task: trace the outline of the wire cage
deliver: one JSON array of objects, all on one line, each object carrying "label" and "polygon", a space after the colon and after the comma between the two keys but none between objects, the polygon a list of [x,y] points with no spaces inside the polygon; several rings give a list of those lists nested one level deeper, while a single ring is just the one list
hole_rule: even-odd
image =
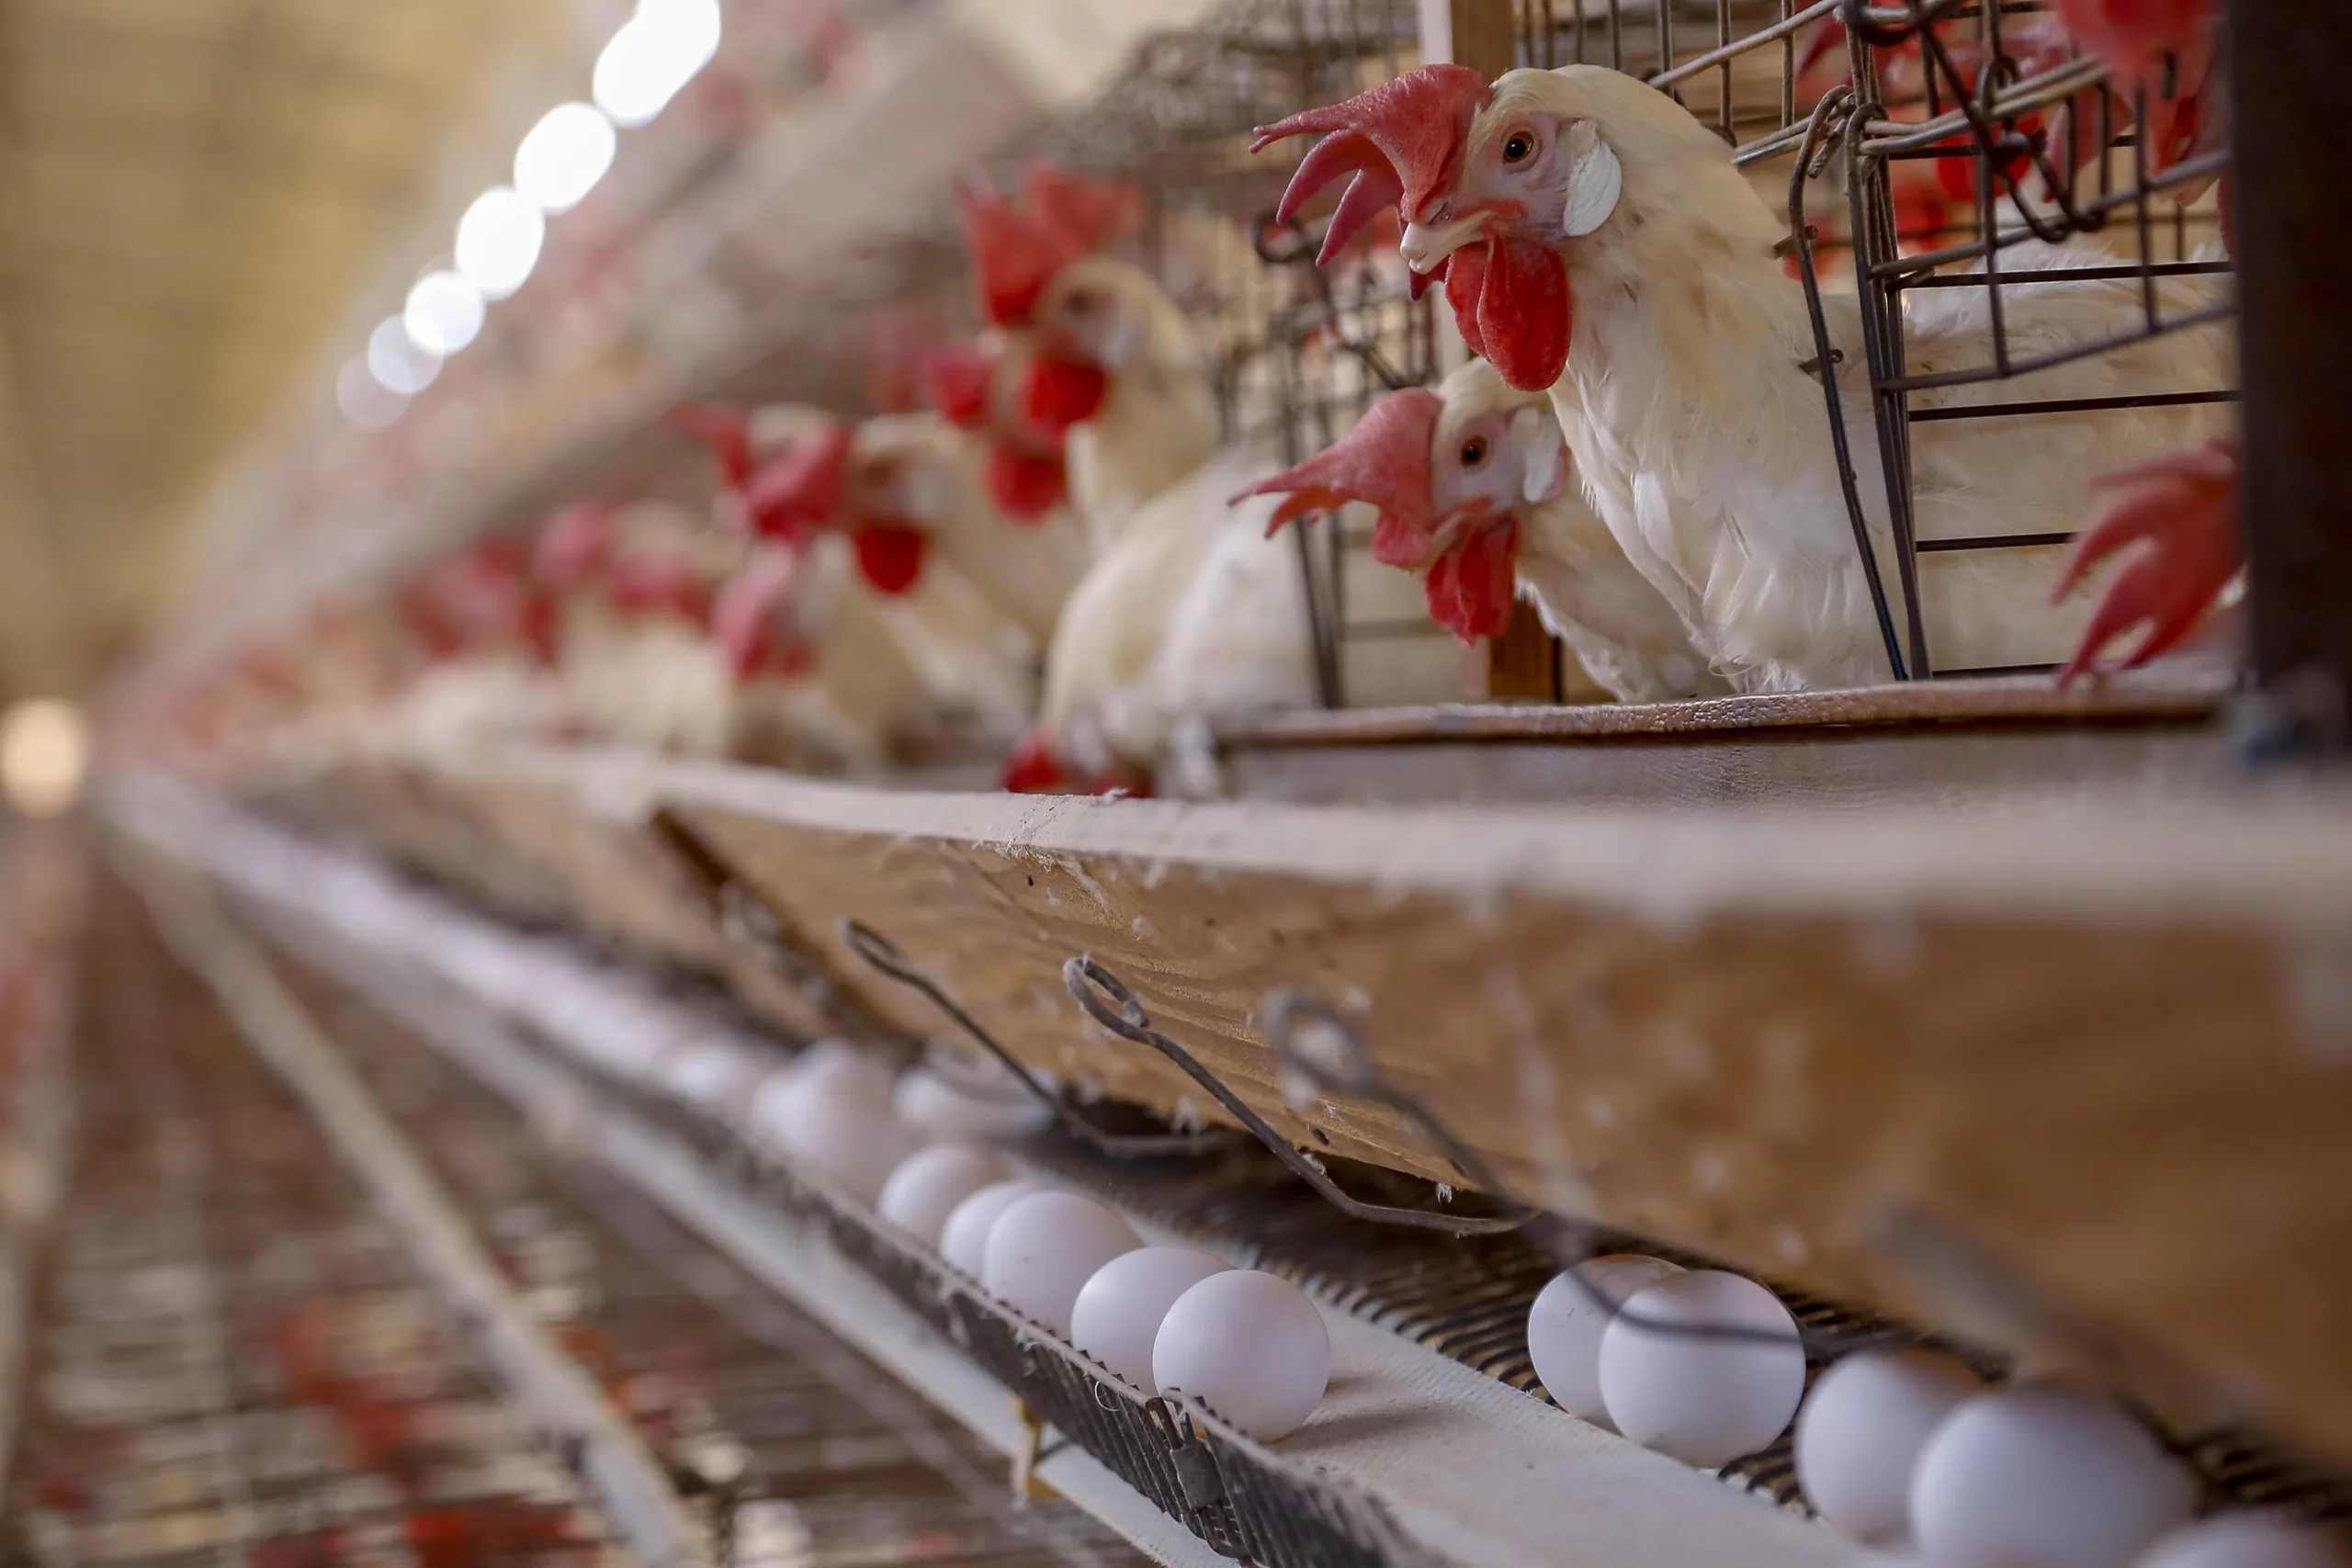
[{"label": "wire cage", "polygon": [[[1831,132],[1841,138],[1873,419],[1882,453],[1900,598],[1900,629],[1852,488],[1848,500],[1893,673],[1901,678],[2014,672],[1939,669],[1924,624],[1917,567],[1924,553],[2032,548],[2066,543],[2072,534],[1921,537],[1911,479],[1919,426],[1939,421],[2066,417],[2236,401],[2235,389],[2213,385],[2144,385],[2109,395],[2051,396],[2000,385],[2223,320],[2233,312],[2214,208],[2193,213],[2187,199],[2227,173],[2226,150],[2197,151],[2160,167],[2151,93],[2124,86],[2056,32],[2042,5],[1908,0],[1897,7],[1871,7],[1843,0],[1853,79],[1869,90],[1821,100],[1808,124],[1792,188],[1792,226],[1803,233],[1807,185]],[[2037,353],[2013,339],[2007,317],[2021,290],[2060,280],[2129,282],[2138,307],[2110,333]],[[1978,298],[1990,329],[1988,359],[1973,367],[1913,371],[1906,350],[1906,302],[1923,289],[1962,288]],[[1897,186],[1922,163],[1973,197],[1944,232],[1905,233]],[[2017,271],[2021,248],[2096,236],[2100,254]],[[1826,377],[1834,421],[1839,413],[1834,380]]]},{"label": "wire cage", "polygon": [[[1866,374],[1821,375],[1834,429],[1869,425],[1884,473],[1841,449],[1850,523],[1894,678],[2020,673],[2049,666],[1939,666],[1928,643],[1917,561],[1933,553],[2063,546],[2068,533],[1923,536],[1915,503],[1914,433],[1935,421],[2078,417],[2235,400],[2226,385],[2132,386],[2094,396],[2048,396],[1999,385],[2229,315],[2215,204],[2184,201],[2224,171],[2226,153],[2201,150],[2161,168],[2132,128],[2148,123],[2149,104],[2064,39],[2043,0],[1906,0],[1892,6],[1825,0],[1493,0],[1515,65],[1545,69],[1584,62],[1628,72],[1668,92],[1722,136],[1765,200],[1790,212],[1787,265],[1815,297],[1830,289],[1860,298]],[[1319,234],[1277,230],[1270,212],[1294,163],[1241,156],[1249,128],[1304,107],[1334,101],[1419,63],[1420,8],[1399,0],[1243,0],[1199,28],[1158,41],[1096,106],[1042,137],[1031,154],[1136,182],[1148,197],[1151,265],[1203,330],[1229,441],[1263,440],[1285,466],[1326,446],[1385,390],[1430,382],[1445,367],[1433,300],[1410,301],[1403,274],[1375,243],[1320,275],[1307,262]],[[1299,529],[1321,702],[1346,704],[1345,649],[1363,637],[1443,635],[1426,623],[1375,622],[1351,614],[1341,589],[1347,553],[1369,547],[1364,525],[1344,514]],[[2109,334],[2049,353],[2020,346],[2008,329],[2022,292],[2058,279],[2129,281],[2140,289],[2141,310]],[[1928,289],[1969,289],[1990,330],[1986,362],[1964,368],[1910,369],[1908,300]],[[2027,277],[2017,248],[2086,239],[2099,253],[2033,259]],[[1815,367],[1842,365],[1845,355],[1821,325]],[[1553,695],[1565,692],[1565,651],[1552,640]]]},{"label": "wire cage", "polygon": [[[1361,243],[1329,269],[1315,266],[1322,220],[1278,225],[1274,208],[1303,149],[1250,156],[1251,129],[1310,106],[1340,99],[1414,68],[1421,61],[1419,14],[1413,0],[1237,0],[1195,28],[1155,39],[1090,108],[1060,123],[1023,151],[1024,156],[1130,183],[1145,193],[1148,218],[1141,260],[1189,315],[1204,344],[1226,444],[1261,448],[1271,468],[1291,467],[1338,440],[1387,391],[1433,381],[1442,370],[1433,300],[1411,300],[1406,273],[1390,247]],[[1351,514],[1307,520],[1293,531],[1300,555],[1318,699],[1327,707],[1347,703],[1346,649],[1363,639],[1446,635],[1425,619],[1381,620],[1352,613],[1343,589],[1349,558],[1370,551],[1370,523]]]},{"label": "wire cage", "polygon": [[[2226,153],[2206,151],[2158,169],[2133,133],[2145,100],[2063,41],[2045,0],[1453,0],[1454,18],[1486,17],[1483,69],[1597,64],[1630,73],[1669,93],[1722,137],[1764,201],[1791,216],[1784,265],[1815,297],[1860,299],[1865,364],[1820,378],[1847,357],[1822,325],[1813,369],[1849,450],[1840,452],[1850,523],[1893,678],[2021,673],[2048,665],[1961,669],[1936,661],[1920,602],[1919,558],[1940,552],[2052,547],[2071,534],[1922,536],[1915,506],[1914,439],[1935,422],[2070,418],[2235,400],[2226,385],[2132,386],[2098,397],[2042,397],[2018,382],[2054,365],[2010,341],[2014,303],[2043,282],[2105,279],[2138,285],[2143,310],[2118,333],[2066,348],[2067,360],[2117,354],[2168,333],[2213,324],[2232,311],[2214,199],[2181,201],[2225,171]],[[1227,444],[1261,444],[1270,466],[1291,466],[1329,445],[1387,390],[1435,381],[1450,345],[1432,297],[1412,301],[1402,265],[1376,231],[1328,269],[1312,265],[1322,220],[1280,227],[1272,213],[1304,144],[1248,154],[1251,127],[1356,94],[1422,62],[1421,6],[1413,0],[1235,0],[1197,25],[1153,39],[1096,98],[1018,148],[1009,163],[1038,160],[1136,186],[1148,217],[1128,254],[1167,288],[1200,333]],[[1369,547],[1369,523],[1351,511],[1297,527],[1319,702],[1345,706],[1347,649],[1368,638],[1446,636],[1428,619],[1376,621],[1346,602],[1346,564]],[[891,243],[860,279],[868,304],[920,299],[952,316],[967,287],[955,225],[938,214]],[[1932,289],[1978,294],[1993,349],[1983,366],[1911,370],[1909,301]],[[852,359],[847,310],[826,313],[830,349],[804,340],[774,360],[794,369]],[[2102,247],[2093,260],[2013,265],[2018,247],[2075,240]],[[1551,681],[1533,694],[1564,697],[1575,685],[1565,649],[1548,637]],[[1876,475],[1862,445],[1885,454]]]},{"label": "wire cage", "polygon": [[[1917,567],[1923,554],[2059,547],[2071,533],[1920,536],[1913,462],[1917,427],[1940,421],[2055,418],[2235,401],[2236,390],[2221,385],[2146,386],[2100,396],[2043,396],[1999,386],[2230,316],[2216,205],[2190,200],[2226,172],[2227,152],[2197,145],[2167,164],[2134,128],[2151,124],[2150,93],[2120,83],[2066,39],[2045,0],[1905,0],[1892,6],[1846,0],[1512,0],[1516,62],[1542,69],[1588,62],[1629,72],[1668,92],[1722,136],[1769,200],[1782,176],[1792,228],[1787,258],[1814,301],[1817,357],[1809,367],[1822,381],[1834,431],[1862,416],[1846,408],[1833,367],[1842,362],[1819,305],[1832,280],[1860,299],[1868,412],[1884,474],[1870,475],[1841,440],[1839,457],[1849,518],[1894,678],[2026,673],[2048,665],[1965,669],[1939,666],[1928,639]],[[2008,321],[2024,290],[2063,280],[2134,284],[2140,309],[2111,333],[2037,355],[2013,339]],[[1979,366],[1911,370],[1909,299],[1930,288],[1972,290],[1989,326],[1989,356]],[[2103,254],[2038,257],[2023,277],[2018,249],[2093,237]],[[1865,495],[1883,483],[1893,560],[1878,560]],[[2185,91],[2189,62],[2174,61],[2166,89]]]}]

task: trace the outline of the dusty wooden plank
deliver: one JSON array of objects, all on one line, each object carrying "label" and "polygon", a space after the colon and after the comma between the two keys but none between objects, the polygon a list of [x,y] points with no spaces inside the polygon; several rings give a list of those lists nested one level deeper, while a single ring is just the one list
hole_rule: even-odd
[{"label": "dusty wooden plank", "polygon": [[610,794],[616,777],[679,812],[875,1011],[918,1035],[942,1027],[926,1005],[865,973],[834,934],[844,915],[884,931],[1030,1061],[1147,1104],[1205,1109],[1163,1063],[1083,1023],[1059,981],[1064,959],[1089,952],[1134,986],[1164,1026],[1300,1143],[1445,1179],[1453,1175],[1401,1125],[1358,1103],[1285,1109],[1252,1012],[1273,987],[1302,985],[1348,1008],[1387,1072],[1478,1147],[1525,1193],[1755,1269],[2010,1341],[2098,1350],[2173,1409],[2251,1408],[2339,1454],[2352,1454],[2352,1346],[2342,1331],[2352,1190],[2352,809],[2311,794],[2173,810],[2101,800],[1960,818],[1928,812],[1440,811],[891,794],[722,768],[539,754],[482,762],[480,770]]},{"label": "dusty wooden plank", "polygon": [[[831,931],[847,914],[887,931],[1034,1062],[1163,1107],[1197,1100],[1152,1058],[1082,1026],[1057,979],[1065,957],[1089,951],[1134,985],[1166,1027],[1303,1144],[1450,1177],[1406,1131],[1358,1105],[1284,1111],[1251,1010],[1273,987],[1303,984],[1351,1008],[1389,1074],[1491,1156],[1523,1191],[1744,1264],[2018,1342],[2055,1334],[2084,1348],[2077,1315],[2143,1386],[2178,1404],[2238,1398],[2341,1452],[2352,1452],[2352,1350],[2341,1330],[2352,1192],[2352,870],[2343,815],[2105,823],[2076,814],[2014,824],[1892,822],[1826,837],[1804,818],[1746,824],[1366,813],[903,797],[862,802],[704,775],[674,784],[673,796],[852,986],[911,1031],[937,1027],[925,1008],[860,976]],[[2063,1303],[2057,1318],[2016,1320],[2017,1299]]]},{"label": "dusty wooden plank", "polygon": [[1922,682],[1838,692],[1744,695],[1655,705],[1453,705],[1337,711],[1295,711],[1227,725],[1218,737],[1228,749],[1459,740],[1540,739],[1557,742],[1634,736],[1664,738],[1873,728],[2131,725],[2208,723],[2220,712],[2230,685],[2223,676],[2186,680],[2167,673],[2164,677],[2086,684],[2062,691],[2043,678]]},{"label": "dusty wooden plank", "polygon": [[1578,741],[1489,739],[1401,744],[1382,741],[1227,748],[1220,768],[1227,793],[1237,798],[1298,803],[1599,806],[1648,808],[1760,807],[1832,810],[1930,809],[1967,813],[2064,802],[2098,791],[2177,804],[2227,799],[2245,784],[2243,764],[2226,736],[2203,725],[2104,724],[1851,728],[1621,737]]}]

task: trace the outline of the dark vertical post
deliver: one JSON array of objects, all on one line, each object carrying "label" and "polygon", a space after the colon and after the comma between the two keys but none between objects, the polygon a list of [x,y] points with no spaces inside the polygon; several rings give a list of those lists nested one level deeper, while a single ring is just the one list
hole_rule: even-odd
[{"label": "dark vertical post", "polygon": [[2352,97],[2352,4],[2229,0],[2233,162],[2231,182],[2242,319],[2245,470],[2245,491],[2254,668],[2262,689],[2266,739],[2301,752],[2344,750],[2352,683],[2352,282],[2342,264],[2352,226],[2339,199],[2344,152],[2333,134]]}]

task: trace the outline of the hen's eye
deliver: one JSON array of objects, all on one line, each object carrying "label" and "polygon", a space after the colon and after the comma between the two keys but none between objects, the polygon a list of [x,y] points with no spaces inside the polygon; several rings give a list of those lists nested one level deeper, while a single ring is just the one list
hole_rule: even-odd
[{"label": "hen's eye", "polygon": [[1483,439],[1475,437],[1464,442],[1461,449],[1461,462],[1464,468],[1475,468],[1482,465],[1487,455],[1487,444]]},{"label": "hen's eye", "polygon": [[1535,150],[1532,137],[1525,131],[1519,131],[1512,134],[1505,142],[1502,152],[1503,160],[1508,164],[1513,164],[1522,161]]}]

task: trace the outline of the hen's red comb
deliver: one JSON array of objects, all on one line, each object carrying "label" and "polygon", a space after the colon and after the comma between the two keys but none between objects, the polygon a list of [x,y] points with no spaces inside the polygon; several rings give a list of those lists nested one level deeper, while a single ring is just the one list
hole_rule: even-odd
[{"label": "hen's red comb", "polygon": [[660,428],[696,440],[706,446],[717,459],[725,486],[729,489],[741,488],[752,474],[750,415],[744,411],[709,402],[689,402],[669,410],[659,421]]},{"label": "hen's red comb", "polygon": [[614,504],[602,500],[578,502],[560,510],[542,525],[536,543],[533,572],[540,581],[557,590],[572,587],[602,568],[612,549]]},{"label": "hen's red comb", "polygon": [[1034,725],[1019,738],[1001,778],[1001,788],[1010,793],[1059,793],[1070,781],[1070,776],[1055,755],[1050,737],[1043,725]]},{"label": "hen's red comb", "polygon": [[1254,130],[1253,153],[1295,134],[1328,133],[1300,164],[1278,207],[1278,218],[1288,222],[1318,191],[1343,174],[1354,175],[1328,231],[1319,262],[1336,254],[1379,209],[1396,205],[1408,220],[1458,175],[1470,124],[1492,96],[1484,75],[1466,66],[1432,63],[1340,103],[1294,115]]},{"label": "hen's red comb", "polygon": [[1019,524],[1035,524],[1069,498],[1067,466],[1060,453],[1034,453],[1000,442],[993,446],[984,471],[989,496],[1011,521]]},{"label": "hen's red comb", "polygon": [[2066,28],[2085,50],[2103,57],[2127,76],[2138,78],[2152,74],[2164,54],[2197,54],[2207,45],[2217,8],[2216,0],[2058,0],[2057,12]]},{"label": "hen's red comb", "polygon": [[1097,249],[1114,241],[1139,224],[1144,211],[1144,196],[1137,186],[1123,182],[1095,180],[1041,161],[1029,164],[1023,171],[1024,192],[1029,208],[1044,220],[1061,228],[1087,248]]},{"label": "hen's red comb", "polygon": [[1095,416],[1109,394],[1109,376],[1098,366],[1040,354],[1031,364],[1022,394],[1021,413],[1029,434],[1052,443],[1059,443],[1072,427]]},{"label": "hen's red comb", "polygon": [[644,550],[625,555],[611,567],[606,577],[606,598],[614,611],[637,619],[667,613],[698,626],[707,624],[711,609],[709,591],[689,559],[676,550]]},{"label": "hen's red comb", "polygon": [[779,613],[790,601],[797,579],[798,562],[792,551],[764,548],[718,587],[711,610],[710,627],[738,681],[765,674],[791,674],[808,669],[814,654],[805,640],[781,627]]},{"label": "hen's red comb", "polygon": [[1078,236],[1040,213],[1010,203],[990,190],[967,190],[958,193],[957,205],[982,308],[990,321],[999,326],[1016,326],[1029,316],[1039,295],[1062,268],[1084,254],[1086,247]]},{"label": "hen's red comb", "polygon": [[1254,495],[1286,494],[1270,522],[1270,535],[1290,521],[1314,512],[1333,510],[1351,501],[1368,502],[1380,513],[1373,542],[1374,556],[1385,564],[1416,570],[1426,560],[1434,526],[1430,470],[1431,443],[1442,406],[1439,395],[1427,388],[1409,388],[1390,393],[1363,415],[1347,435],[1311,459],[1249,488],[1233,498],[1235,502]]},{"label": "hen's red comb", "polygon": [[986,423],[996,358],[986,346],[974,343],[938,349],[925,356],[922,367],[927,402],[941,415],[960,427],[972,429]]},{"label": "hen's red comb", "polygon": [[755,536],[797,543],[833,522],[842,509],[853,431],[844,422],[828,422],[758,471],[741,489],[730,522]]}]

